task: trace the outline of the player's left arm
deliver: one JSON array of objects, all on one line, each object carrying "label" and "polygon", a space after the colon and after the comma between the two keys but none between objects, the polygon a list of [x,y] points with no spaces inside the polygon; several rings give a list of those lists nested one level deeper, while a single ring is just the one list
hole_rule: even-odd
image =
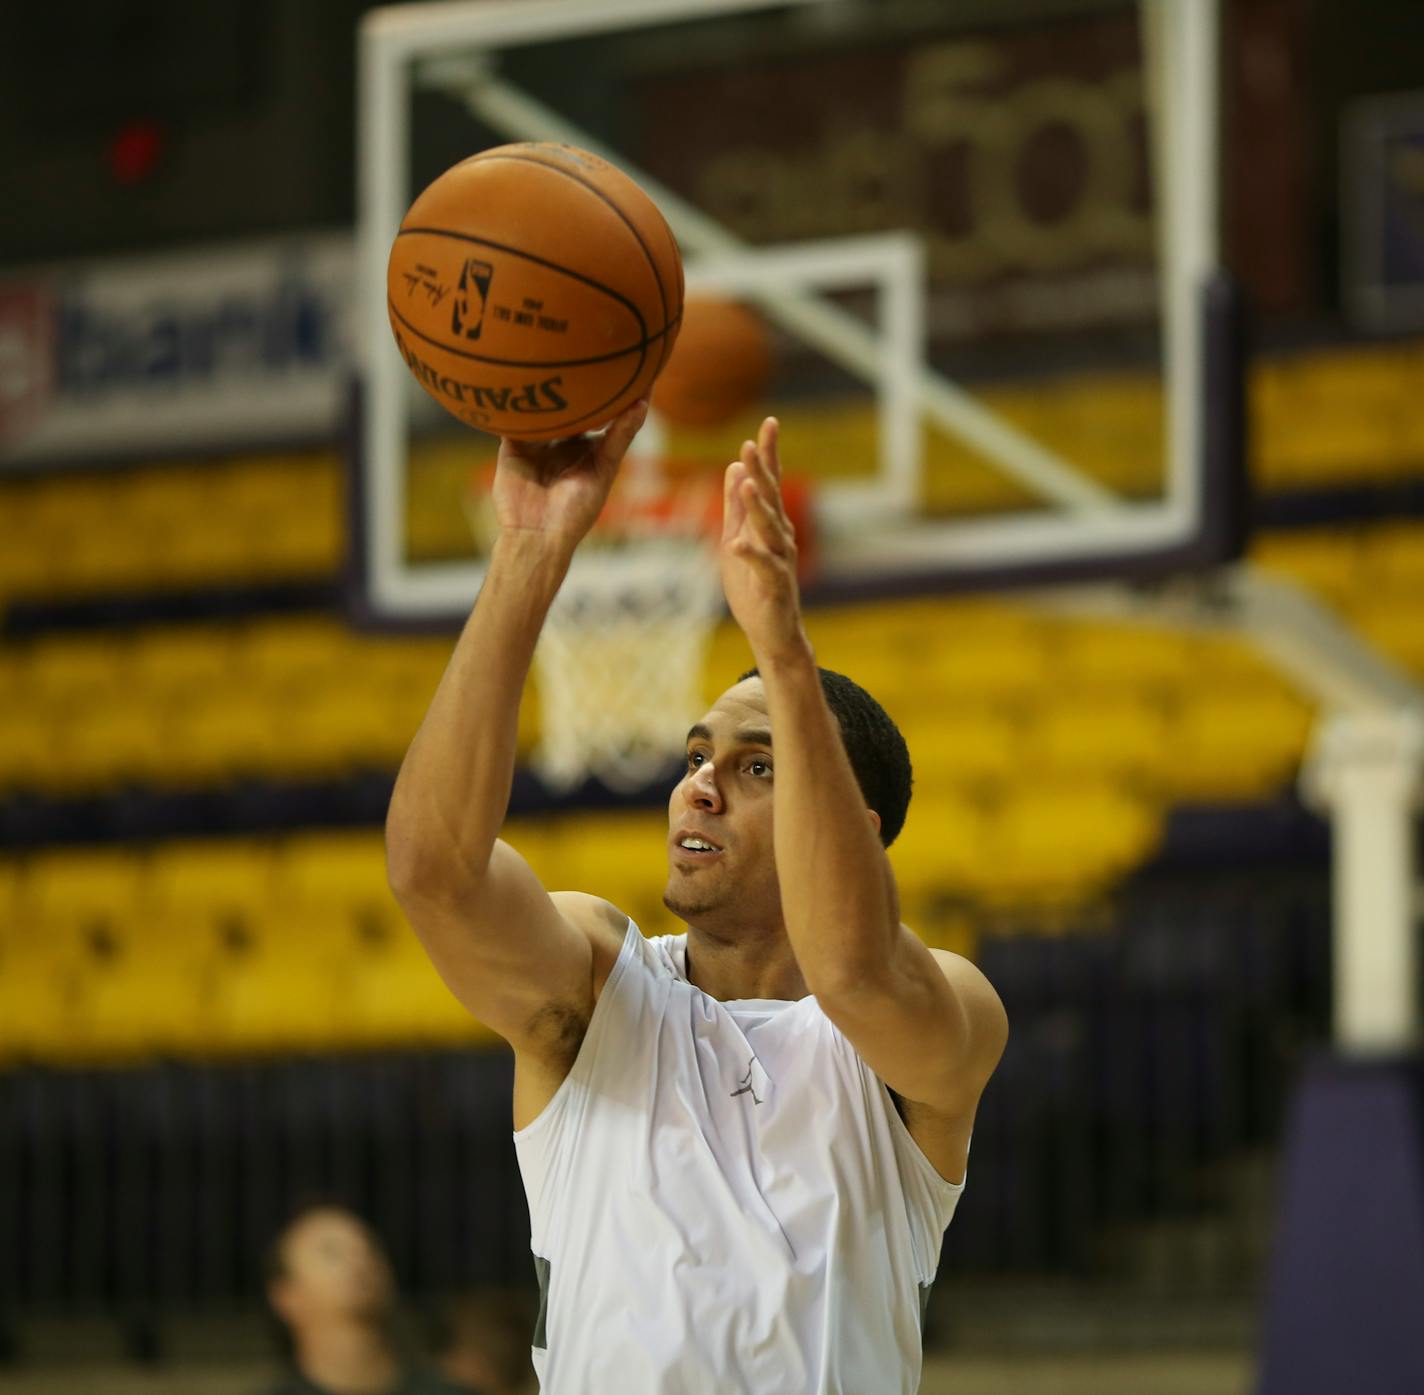
[{"label": "player's left arm", "polygon": [[787,932],[807,986],[874,1071],[897,1093],[951,1120],[969,1117],[1007,1042],[1007,1020],[999,997],[977,967],[959,956],[929,949],[901,923],[897,888],[887,854],[880,841],[878,815],[868,810],[845,750],[836,718],[827,705],[800,612],[794,533],[781,501],[776,421],[767,419],[756,442],[746,442],[725,478],[722,578],[730,608],[750,642],[765,689],[773,741],[774,850]]}]

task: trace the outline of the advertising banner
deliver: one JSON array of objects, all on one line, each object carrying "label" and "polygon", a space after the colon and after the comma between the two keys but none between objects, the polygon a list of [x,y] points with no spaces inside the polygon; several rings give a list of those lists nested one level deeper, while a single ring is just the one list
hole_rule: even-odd
[{"label": "advertising banner", "polygon": [[0,468],[47,461],[79,462],[140,454],[235,449],[250,443],[330,436],[338,427],[345,385],[353,366],[352,323],[354,251],[350,234],[322,234],[145,257],[59,264],[0,277]]}]

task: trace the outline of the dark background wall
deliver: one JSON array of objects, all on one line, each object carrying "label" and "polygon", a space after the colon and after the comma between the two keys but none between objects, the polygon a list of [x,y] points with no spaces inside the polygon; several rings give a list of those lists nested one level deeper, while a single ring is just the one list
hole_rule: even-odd
[{"label": "dark background wall", "polygon": [[[0,160],[5,192],[0,228],[0,265],[104,251],[143,249],[285,229],[349,225],[354,215],[353,135],[355,27],[366,0],[204,0],[90,0],[72,5],[9,5],[0,10]],[[1339,114],[1356,96],[1424,87],[1424,8],[1414,0],[1226,0],[1233,33],[1227,80],[1243,96],[1233,104],[1242,172],[1232,181],[1240,217],[1250,218],[1261,93],[1282,82],[1300,83],[1299,244],[1242,268],[1259,283],[1258,303],[1281,310],[1329,308],[1334,297]],[[566,64],[550,78],[575,108],[594,75]],[[1115,0],[1082,0],[1063,9],[1111,8]],[[1275,67],[1264,57],[1274,36]]]},{"label": "dark background wall", "polygon": [[351,223],[354,206],[353,137],[355,30],[362,0],[201,0],[91,0],[76,4],[17,4],[0,7],[0,170],[4,170],[4,210],[0,220],[0,264],[114,250],[139,250],[290,228]]}]

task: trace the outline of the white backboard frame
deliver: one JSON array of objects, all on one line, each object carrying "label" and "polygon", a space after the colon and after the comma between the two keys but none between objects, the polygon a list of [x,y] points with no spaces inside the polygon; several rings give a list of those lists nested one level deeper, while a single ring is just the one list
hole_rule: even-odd
[{"label": "white backboard frame", "polygon": [[[624,167],[657,201],[689,257],[689,281],[696,285],[699,263],[741,285],[768,313],[874,384],[895,415],[882,425],[881,478],[876,485],[833,485],[820,492],[821,579],[841,591],[859,584],[932,585],[1021,558],[1041,564],[1129,560],[1182,549],[1202,530],[1205,340],[1200,295],[1218,268],[1218,0],[1139,0],[1163,180],[1157,189],[1163,288],[1164,371],[1167,397],[1166,486],[1160,500],[1124,503],[1075,466],[1028,437],[957,384],[923,364],[905,377],[905,355],[866,327],[790,273],[799,257],[827,272],[849,247],[752,249],[620,155],[501,78],[491,56],[503,47],[559,40],[636,25],[681,22],[754,11],[807,10],[841,0],[454,0],[374,9],[361,21],[358,95],[359,265],[364,396],[361,426],[369,609],[377,618],[416,619],[469,607],[484,572],[479,562],[410,565],[404,557],[405,371],[386,326],[385,269],[391,241],[414,191],[409,187],[411,95],[420,82],[459,92],[481,119],[510,138],[564,140],[592,149]],[[957,435],[1058,510],[960,520],[923,518],[911,511],[919,453],[904,446],[924,418]],[[908,235],[887,235],[886,266],[919,260]],[[919,317],[899,303],[903,288],[885,297],[893,315]]]}]

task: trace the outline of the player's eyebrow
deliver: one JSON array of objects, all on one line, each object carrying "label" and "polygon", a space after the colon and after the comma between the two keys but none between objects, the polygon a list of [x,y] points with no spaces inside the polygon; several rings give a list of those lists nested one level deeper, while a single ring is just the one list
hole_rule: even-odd
[{"label": "player's eyebrow", "polygon": [[[770,730],[765,728],[741,728],[734,733],[734,743],[741,745],[756,745],[769,747],[773,744]],[[713,741],[713,733],[705,723],[696,723],[688,731],[686,741],[690,743],[695,740]]]}]

